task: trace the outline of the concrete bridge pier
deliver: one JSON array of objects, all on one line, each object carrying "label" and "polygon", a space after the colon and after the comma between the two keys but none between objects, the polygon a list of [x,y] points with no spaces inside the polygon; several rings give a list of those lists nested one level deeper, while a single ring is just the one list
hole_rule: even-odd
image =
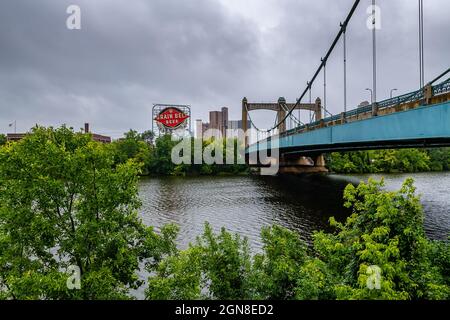
[{"label": "concrete bridge pier", "polygon": [[280,163],[279,174],[292,174],[315,173],[324,173],[329,172],[325,165],[325,160],[323,154],[316,156],[312,157],[295,155],[280,155]]},{"label": "concrete bridge pier", "polygon": [[315,162],[314,160],[315,167],[323,167],[325,168],[326,166],[325,159],[323,154],[321,154],[315,157]]}]

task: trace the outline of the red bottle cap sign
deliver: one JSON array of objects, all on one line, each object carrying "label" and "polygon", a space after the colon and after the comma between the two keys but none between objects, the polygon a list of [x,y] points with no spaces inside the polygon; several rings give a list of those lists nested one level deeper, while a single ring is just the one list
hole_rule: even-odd
[{"label": "red bottle cap sign", "polygon": [[175,107],[168,107],[161,111],[155,119],[155,121],[156,121],[161,124],[165,127],[170,129],[174,129],[179,127],[183,125],[189,117],[189,116],[179,109]]}]

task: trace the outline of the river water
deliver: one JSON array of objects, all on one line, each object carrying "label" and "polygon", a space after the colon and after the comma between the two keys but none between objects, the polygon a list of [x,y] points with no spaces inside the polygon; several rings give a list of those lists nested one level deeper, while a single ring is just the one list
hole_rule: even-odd
[{"label": "river water", "polygon": [[342,194],[346,185],[350,183],[356,184],[360,181],[366,181],[370,177],[377,179],[384,177],[387,190],[398,190],[403,182],[409,176],[413,177],[424,208],[426,233],[430,239],[447,239],[450,232],[450,173],[422,173],[420,174],[394,175],[317,175],[272,177],[250,176],[226,177],[187,177],[147,178],[140,181],[140,195],[143,202],[141,214],[145,223],[159,228],[168,223],[174,223],[180,226],[178,242],[180,248],[186,248],[203,230],[204,223],[208,220],[216,231],[223,227],[232,232],[236,232],[248,238],[252,251],[260,251],[261,247],[260,231],[262,227],[277,224],[298,232],[305,241],[310,242],[313,230],[330,230],[328,219],[333,216],[342,222],[349,215],[349,211],[343,208]]}]

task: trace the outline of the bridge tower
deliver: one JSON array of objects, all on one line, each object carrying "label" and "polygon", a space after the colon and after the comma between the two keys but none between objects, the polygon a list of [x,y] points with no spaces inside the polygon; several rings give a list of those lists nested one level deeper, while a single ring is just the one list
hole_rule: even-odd
[{"label": "bridge tower", "polygon": [[[280,120],[285,118],[288,111],[294,108],[294,110],[302,110],[311,111],[314,115],[314,121],[322,121],[323,117],[322,110],[321,99],[317,98],[314,103],[287,103],[285,97],[280,97],[276,103],[249,103],[245,96],[242,101],[242,127],[245,133],[249,128],[249,117],[248,112],[256,110],[269,110],[277,113],[277,119]],[[317,154],[306,156],[301,156],[293,154],[280,154],[279,165],[280,163],[280,173],[293,173],[316,172],[327,172],[324,158],[322,154]],[[278,135],[281,136],[286,133],[286,121],[282,121],[278,127]],[[245,135],[245,147],[249,147],[248,135]]]},{"label": "bridge tower", "polygon": [[[284,97],[280,97],[278,100],[278,106],[277,117],[278,121],[280,121],[286,117],[286,109],[285,109],[282,107],[286,105],[286,100]],[[286,132],[286,122],[284,121],[278,126],[279,134],[284,134],[282,133]]]},{"label": "bridge tower", "polygon": [[[293,103],[286,103],[286,99],[284,97],[280,97],[276,103],[249,103],[245,96],[242,101],[242,128],[245,132],[249,129],[248,122],[249,117],[248,112],[256,110],[268,110],[276,112],[278,119],[283,119],[286,115],[287,111],[293,108],[297,104]],[[296,106],[294,110],[305,110],[313,112],[315,121],[320,121],[322,118],[322,114],[321,99],[317,97],[315,103],[301,103]],[[283,134],[286,130],[286,122],[282,122],[278,128],[278,133]],[[246,148],[248,145],[248,140],[246,140]]]}]

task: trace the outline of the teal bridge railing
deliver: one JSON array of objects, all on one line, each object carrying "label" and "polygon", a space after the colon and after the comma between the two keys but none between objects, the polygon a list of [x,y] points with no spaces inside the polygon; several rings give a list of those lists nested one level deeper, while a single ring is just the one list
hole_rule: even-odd
[{"label": "teal bridge railing", "polygon": [[[424,89],[419,89],[419,90],[395,97],[378,102],[377,105],[379,110],[397,105],[399,105],[410,102],[419,101],[424,99]],[[336,121],[342,118],[340,113],[336,115],[330,116],[318,121],[311,122],[311,123],[302,125],[292,129],[288,130],[281,135],[284,136],[299,132],[309,127],[313,127],[317,126],[322,122],[327,123]],[[448,79],[433,87],[433,95],[437,95],[445,93],[450,92],[450,77]],[[361,107],[348,111],[344,115],[344,117],[347,118],[364,114],[369,113],[372,109],[372,105],[366,105],[368,106]]]},{"label": "teal bridge railing", "polygon": [[[295,152],[316,152],[339,151],[374,148],[405,147],[441,145],[450,145],[450,102],[431,105],[426,105],[412,109],[348,122],[340,124],[327,126],[327,124],[342,119],[342,114],[331,116],[287,131],[277,137],[277,148]],[[423,89],[412,92],[376,103],[379,110],[411,102],[423,101],[425,97]],[[250,153],[271,148],[273,143],[271,142],[274,137],[269,137],[247,147],[246,153]],[[450,92],[450,78],[432,87],[433,97]],[[346,112],[345,117],[347,118],[371,112],[373,106],[369,105]]]}]

